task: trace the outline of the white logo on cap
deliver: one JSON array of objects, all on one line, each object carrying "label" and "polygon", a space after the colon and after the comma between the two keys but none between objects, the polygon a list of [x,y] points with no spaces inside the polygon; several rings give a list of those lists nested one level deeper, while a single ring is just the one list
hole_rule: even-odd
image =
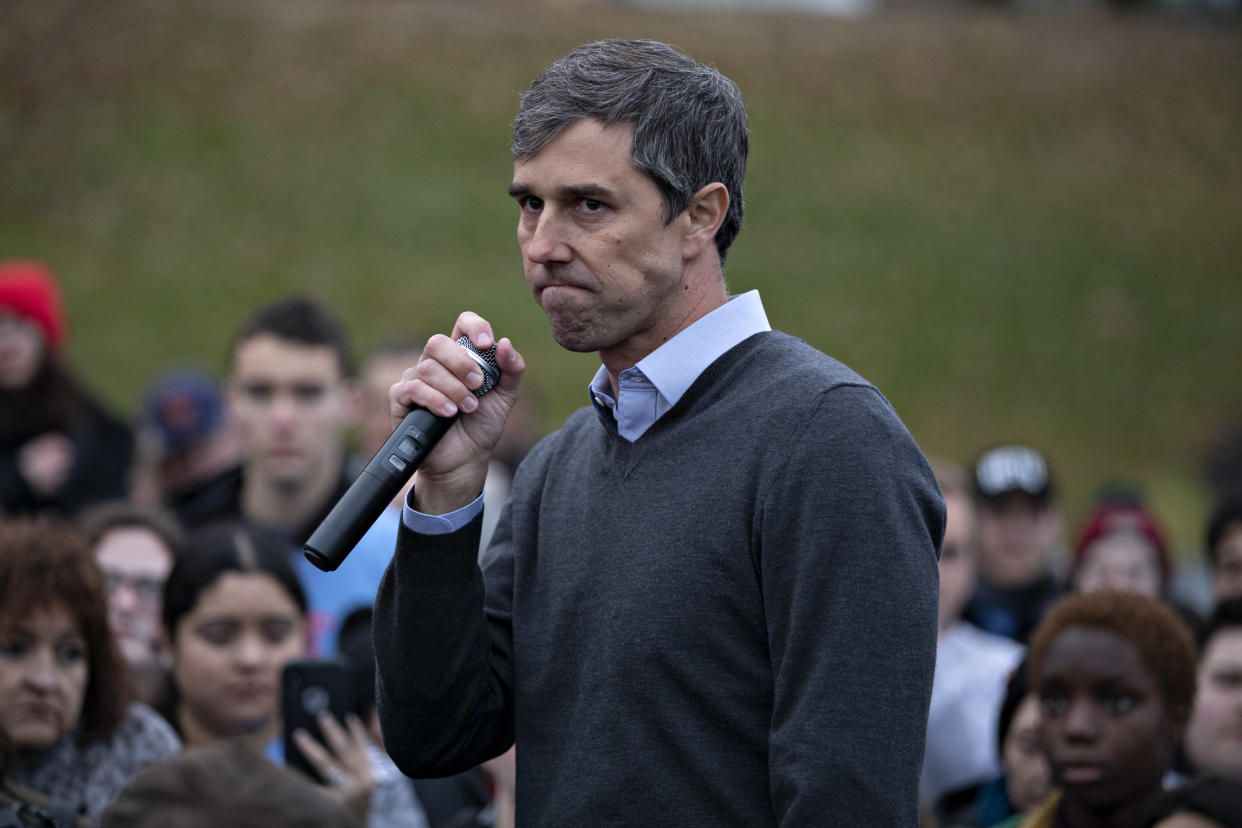
[{"label": "white logo on cap", "polygon": [[992,495],[1014,490],[1021,490],[1036,496],[1045,490],[1047,482],[1047,470],[1045,462],[1039,453],[1027,447],[1011,445],[997,448],[987,453],[980,461],[977,468],[977,478],[980,488],[985,494]]}]

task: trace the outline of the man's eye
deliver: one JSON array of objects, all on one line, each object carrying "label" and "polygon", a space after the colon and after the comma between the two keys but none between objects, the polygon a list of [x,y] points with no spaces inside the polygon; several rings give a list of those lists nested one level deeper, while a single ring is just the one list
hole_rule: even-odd
[{"label": "man's eye", "polygon": [[326,389],[322,386],[318,385],[299,385],[294,388],[293,393],[296,400],[301,403],[306,404],[315,403],[324,397],[326,393]]},{"label": "man's eye", "polygon": [[580,203],[584,211],[589,212],[594,212],[604,207],[603,203],[597,200],[588,198],[584,198]]},{"label": "man's eye", "polygon": [[537,211],[543,208],[543,201],[537,197],[531,196],[527,196],[519,200],[519,205],[523,210],[530,211]]},{"label": "man's eye", "polygon": [[264,404],[270,401],[274,394],[274,390],[272,386],[264,384],[255,384],[243,386],[243,395],[250,401],[257,404]]}]

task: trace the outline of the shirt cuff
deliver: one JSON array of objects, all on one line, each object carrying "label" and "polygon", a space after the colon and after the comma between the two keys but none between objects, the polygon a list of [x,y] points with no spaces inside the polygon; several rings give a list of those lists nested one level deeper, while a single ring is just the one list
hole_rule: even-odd
[{"label": "shirt cuff", "polygon": [[412,486],[407,495],[402,514],[402,521],[407,528],[416,533],[426,535],[448,534],[462,529],[483,510],[483,498],[482,494],[469,504],[455,511],[439,515],[430,515],[414,510],[410,504],[413,494]]}]

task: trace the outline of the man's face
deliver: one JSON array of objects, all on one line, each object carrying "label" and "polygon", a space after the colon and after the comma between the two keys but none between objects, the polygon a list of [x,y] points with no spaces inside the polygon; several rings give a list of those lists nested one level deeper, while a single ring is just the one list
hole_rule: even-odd
[{"label": "man's face", "polygon": [[242,451],[248,474],[254,474],[263,484],[283,489],[297,489],[326,474],[335,474],[343,453],[342,434],[352,415],[350,388],[342,373],[336,353],[329,346],[306,345],[263,334],[244,341],[236,348],[228,398],[242,439]]},{"label": "man's face", "polygon": [[118,526],[105,533],[95,546],[95,554],[107,582],[109,620],[125,661],[134,666],[146,665],[156,660],[159,650],[159,632],[163,585],[172,567],[172,552],[154,532],[141,526]]},{"label": "man's face", "polygon": [[1231,597],[1242,596],[1242,524],[1232,524],[1226,528],[1217,545],[1217,555],[1212,574],[1213,592],[1218,603]]},{"label": "man's face", "polygon": [[982,576],[993,585],[1004,587],[1022,586],[1037,580],[1047,569],[1060,532],[1060,518],[1057,510],[1021,492],[1010,492],[987,500],[979,509],[979,569]]},{"label": "man's face", "polygon": [[1054,784],[1065,790],[1065,796],[1094,810],[1110,810],[1158,789],[1171,762],[1173,748],[1179,733],[1169,719],[1156,676],[1144,665],[1134,644],[1110,631],[1076,625],[1061,632],[1052,642],[1036,679],[1041,704],[1040,737],[1050,763]]},{"label": "man's face", "polygon": [[1242,628],[1226,627],[1211,637],[1201,656],[1194,709],[1186,732],[1185,747],[1193,763],[1200,771],[1242,781]]},{"label": "man's face", "polygon": [[593,119],[577,121],[533,158],[516,163],[510,191],[520,208],[517,234],[529,288],[550,322],[554,338],[561,346],[576,352],[600,351],[606,363],[610,354],[637,361],[679,330],[692,310],[683,307],[683,239],[686,212],[666,224],[665,203],[655,183],[631,164],[632,126],[605,126]]},{"label": "man's face", "polygon": [[941,631],[947,629],[960,615],[974,587],[975,575],[975,517],[973,505],[967,496],[960,494],[949,494],[944,497],[946,508],[946,526],[939,564],[940,583],[939,602],[939,622]]}]

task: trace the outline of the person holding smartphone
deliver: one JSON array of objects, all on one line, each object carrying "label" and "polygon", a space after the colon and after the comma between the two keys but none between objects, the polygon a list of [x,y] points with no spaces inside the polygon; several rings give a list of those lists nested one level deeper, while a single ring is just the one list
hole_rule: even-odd
[{"label": "person holding smartphone", "polygon": [[[189,552],[176,563],[165,585],[162,622],[172,662],[170,687],[161,706],[167,718],[179,732],[186,747],[198,747],[239,740],[278,764],[286,764],[286,743],[281,709],[282,679],[286,666],[307,656],[309,638],[306,597],[288,560],[286,541],[277,534],[236,522],[209,527],[191,538]],[[393,778],[375,776],[366,729],[356,716],[346,715],[344,725],[326,711],[317,721],[325,743],[318,743],[305,732],[294,733],[296,744],[331,794],[351,807],[372,828],[422,828],[422,811],[411,792],[393,789]]]}]

